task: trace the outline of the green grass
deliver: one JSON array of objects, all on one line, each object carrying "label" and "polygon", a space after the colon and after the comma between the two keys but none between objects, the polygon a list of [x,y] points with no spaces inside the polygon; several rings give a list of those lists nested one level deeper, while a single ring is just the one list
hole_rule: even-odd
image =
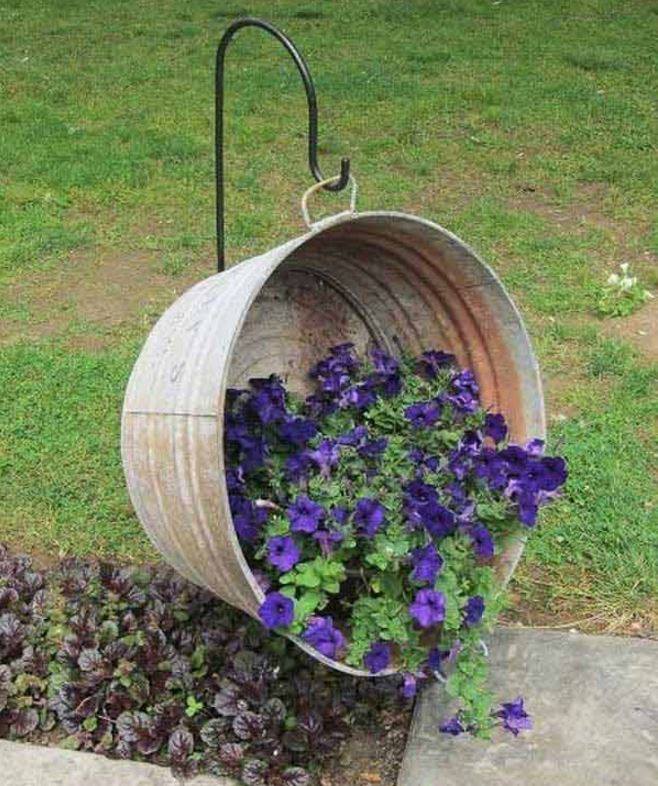
[{"label": "green grass", "polygon": [[[350,155],[360,187],[359,208],[405,209],[431,217],[458,233],[493,263],[524,310],[548,381],[551,439],[571,460],[569,491],[527,549],[516,586],[532,609],[563,617],[592,615],[611,627],[654,616],[658,576],[658,522],[656,518],[656,369],[622,342],[610,342],[592,316],[602,281],[618,262],[628,260],[649,287],[658,284],[656,65],[654,34],[658,4],[644,0],[527,0],[521,3],[466,0],[267,2],[136,0],[3,0],[0,9],[0,316],[8,337],[0,346],[0,467],[3,501],[0,511],[0,538],[39,554],[92,553],[139,560],[153,556],[127,500],[117,450],[121,396],[136,352],[154,318],[153,305],[120,313],[109,325],[50,292],[50,280],[78,281],[84,264],[142,253],[144,293],[162,303],[167,285],[211,273],[213,240],[212,83],[214,48],[228,20],[244,12],[269,18],[293,36],[311,65],[320,98],[320,159],[326,173],[335,173],[340,156]],[[305,101],[297,72],[275,42],[257,31],[243,31],[231,45],[227,77],[227,245],[232,261],[266,249],[302,230],[297,199],[309,182],[305,166]],[[319,196],[318,211],[343,209],[345,196]],[[116,266],[104,263],[94,274],[115,284]]]}]

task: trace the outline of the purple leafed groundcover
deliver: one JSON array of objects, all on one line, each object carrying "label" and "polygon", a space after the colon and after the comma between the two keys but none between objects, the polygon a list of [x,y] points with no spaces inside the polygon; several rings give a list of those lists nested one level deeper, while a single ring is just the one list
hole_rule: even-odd
[{"label": "purple leafed groundcover", "polygon": [[38,571],[27,557],[13,555],[0,545],[0,737],[19,738],[122,757],[166,764],[185,775],[200,770],[236,776],[249,786],[305,786],[316,783],[315,774],[327,759],[335,756],[346,736],[378,722],[379,713],[404,706],[396,679],[374,681],[351,678],[321,666],[284,638],[270,635],[264,627],[164,568],[131,569],[67,559],[48,571]]}]

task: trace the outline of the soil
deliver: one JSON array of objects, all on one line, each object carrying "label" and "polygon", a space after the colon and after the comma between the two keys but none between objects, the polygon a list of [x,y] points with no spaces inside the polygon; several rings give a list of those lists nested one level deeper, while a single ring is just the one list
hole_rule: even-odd
[{"label": "soil", "polygon": [[646,359],[653,361],[658,361],[658,297],[649,301],[639,310],[628,317],[605,320],[601,322],[601,330],[604,335],[613,338],[626,340],[637,348]]},{"label": "soil", "polygon": [[409,726],[411,719],[411,710],[398,709],[380,715],[381,725],[377,728],[369,731],[359,730],[345,742],[338,756],[327,762],[320,773],[319,782],[321,786],[367,786],[372,783],[381,786],[395,786],[399,767],[403,756]]},{"label": "soil", "polygon": [[[160,255],[156,252],[137,251],[121,253],[101,248],[91,248],[70,253],[65,264],[36,273],[8,285],[4,294],[5,300],[25,308],[29,314],[29,321],[5,320],[0,328],[0,342],[9,343],[20,338],[27,339],[59,336],[71,332],[67,339],[72,346],[95,351],[105,346],[112,331],[140,318],[154,319],[190,285],[215,271],[210,254],[203,254],[179,276],[173,277],[160,270]],[[85,326],[85,332],[70,330],[76,322]]]}]

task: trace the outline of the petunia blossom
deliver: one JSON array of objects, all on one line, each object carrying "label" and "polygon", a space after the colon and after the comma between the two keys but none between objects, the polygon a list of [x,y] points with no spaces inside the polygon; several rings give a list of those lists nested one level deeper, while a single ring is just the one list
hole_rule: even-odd
[{"label": "petunia blossom", "polygon": [[411,558],[414,568],[411,574],[411,578],[415,581],[428,584],[433,585],[440,570],[443,564],[443,560],[433,544],[426,545],[428,546],[418,548],[412,551]]},{"label": "petunia blossom", "polygon": [[258,613],[261,620],[267,629],[272,629],[280,627],[286,627],[293,623],[294,615],[294,601],[278,592],[272,592],[267,594],[259,609]]},{"label": "petunia blossom", "polygon": [[357,501],[353,520],[359,531],[366,536],[371,537],[378,531],[384,522],[386,511],[382,504],[370,497],[363,497]]},{"label": "petunia blossom", "polygon": [[480,623],[484,614],[485,606],[484,597],[477,595],[469,598],[464,609],[464,625],[467,627],[471,627]]},{"label": "petunia blossom", "polygon": [[342,653],[345,647],[345,638],[339,630],[334,627],[332,617],[313,616],[309,619],[308,624],[302,635],[302,639],[324,655],[329,658],[335,659]]},{"label": "petunia blossom", "polygon": [[283,572],[289,572],[299,560],[301,555],[300,550],[291,536],[277,536],[270,538],[267,542],[267,555],[269,563]]},{"label": "petunia blossom", "polygon": [[423,589],[418,591],[409,607],[410,616],[423,628],[428,628],[443,621],[445,617],[445,597],[442,592],[429,589]]},{"label": "petunia blossom", "polygon": [[436,424],[440,418],[442,410],[441,404],[435,400],[429,400],[431,401],[419,402],[409,406],[404,411],[404,415],[414,429],[426,429],[430,428]]},{"label": "petunia blossom", "polygon": [[363,658],[364,664],[369,671],[373,674],[377,673],[387,668],[390,662],[391,653],[389,644],[380,641],[373,643],[368,651]]},{"label": "petunia blossom", "polygon": [[324,508],[319,504],[311,500],[305,495],[299,495],[291,506],[286,511],[293,532],[312,533],[317,529],[325,514]]},{"label": "petunia blossom", "polygon": [[501,704],[501,709],[496,713],[496,717],[501,718],[503,727],[509,731],[516,737],[521,731],[529,730],[533,728],[532,720],[524,708],[524,702],[523,698],[519,696],[514,701]]}]

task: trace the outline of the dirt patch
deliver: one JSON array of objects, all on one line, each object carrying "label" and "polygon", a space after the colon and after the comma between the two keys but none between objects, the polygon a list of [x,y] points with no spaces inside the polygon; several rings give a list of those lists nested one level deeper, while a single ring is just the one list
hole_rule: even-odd
[{"label": "dirt patch", "polygon": [[161,255],[157,252],[138,251],[121,253],[111,250],[96,248],[71,253],[61,265],[8,285],[3,295],[9,303],[18,304],[22,311],[29,313],[29,319],[5,320],[0,330],[0,341],[9,342],[24,339],[65,336],[71,345],[92,350],[103,348],[114,329],[141,319],[155,317],[184,290],[197,281],[215,271],[210,251],[202,253],[183,273],[175,278],[160,271]]},{"label": "dirt patch", "polygon": [[344,744],[338,757],[325,765],[319,778],[320,786],[344,786],[348,784],[355,786],[395,786],[399,767],[402,760],[411,718],[411,710],[400,709],[380,714],[381,726],[370,731],[356,730]]},{"label": "dirt patch", "polygon": [[530,212],[555,225],[566,233],[582,234],[591,229],[601,230],[606,234],[610,241],[604,261],[608,263],[626,261],[643,266],[654,266],[658,264],[658,258],[648,250],[641,250],[637,248],[650,233],[652,228],[650,220],[642,221],[635,220],[629,221],[612,217],[606,207],[606,203],[609,198],[609,187],[602,183],[579,184],[573,201],[566,205],[559,203],[554,194],[535,186],[524,184],[518,186],[517,194],[506,202],[509,209]]},{"label": "dirt patch", "polygon": [[605,320],[600,323],[601,332],[608,337],[627,341],[635,346],[642,354],[646,358],[652,361],[658,361],[658,297],[646,303],[640,310],[628,317]]}]

